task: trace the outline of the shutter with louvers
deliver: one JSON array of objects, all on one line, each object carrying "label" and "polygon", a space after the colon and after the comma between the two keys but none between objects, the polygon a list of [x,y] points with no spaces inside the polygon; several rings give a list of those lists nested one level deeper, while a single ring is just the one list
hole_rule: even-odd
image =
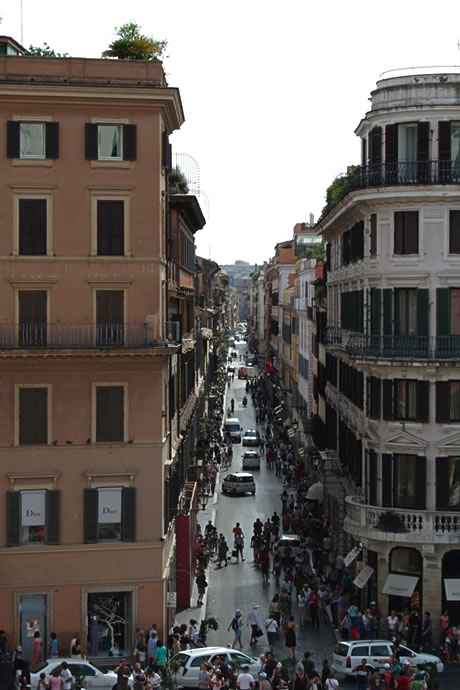
[{"label": "shutter with louvers", "polygon": [[56,490],[48,490],[46,493],[46,543],[49,544],[55,545],[60,543],[60,491]]},{"label": "shutter with louvers", "polygon": [[132,487],[122,489],[122,513],[121,536],[122,541],[136,541],[136,489]]},{"label": "shutter with louvers", "polygon": [[123,127],[123,160],[136,160],[137,156],[137,126],[133,124],[124,124]]},{"label": "shutter with louvers", "polygon": [[17,121],[7,121],[7,158],[20,158],[20,123]]},{"label": "shutter with louvers", "polygon": [[400,255],[404,253],[404,212],[394,212],[394,254]]},{"label": "shutter with louvers", "polygon": [[47,342],[47,291],[21,290],[18,294],[18,322],[18,338],[20,346],[44,346]]},{"label": "shutter with louvers", "polygon": [[382,454],[382,507],[392,507],[392,479],[393,471],[392,473],[393,457],[391,454]]},{"label": "shutter with louvers", "polygon": [[367,165],[367,141],[365,137],[363,137],[361,141],[361,158],[362,164],[363,166]]},{"label": "shutter with louvers", "polygon": [[48,392],[46,388],[19,388],[19,441],[20,445],[40,444],[46,444],[48,441],[47,418],[48,420],[47,407],[47,396]]},{"label": "shutter with louvers", "polygon": [[371,157],[370,164],[380,164],[382,161],[382,128],[379,126],[372,128],[371,135],[372,146],[371,149]]},{"label": "shutter with louvers", "polygon": [[170,172],[172,168],[172,147],[169,141],[169,135],[165,130],[162,137],[162,163],[165,168]]},{"label": "shutter with louvers", "polygon": [[380,419],[381,413],[381,380],[375,377],[371,377],[371,417],[375,419]]},{"label": "shutter with louvers", "polygon": [[417,161],[429,161],[429,146],[430,122],[419,122],[417,125]]},{"label": "shutter with louvers", "polygon": [[438,157],[440,161],[450,161],[451,157],[451,125],[450,121],[439,121],[438,126]]},{"label": "shutter with louvers", "polygon": [[98,539],[98,489],[84,489],[84,543],[96,543]]},{"label": "shutter with louvers", "polygon": [[436,457],[436,510],[441,511],[449,510],[449,457]]},{"label": "shutter with louvers", "polygon": [[426,506],[426,457],[422,456],[416,456],[415,473],[415,494],[416,508],[420,510],[425,510]]},{"label": "shutter with louvers", "polygon": [[460,254],[460,211],[454,210],[449,211],[449,254]]},{"label": "shutter with louvers", "polygon": [[416,301],[417,313],[416,320],[417,336],[429,336],[429,289],[417,289],[416,296]]},{"label": "shutter with louvers", "polygon": [[450,290],[448,287],[437,288],[436,293],[436,314],[437,336],[448,336],[450,333]]},{"label": "shutter with louvers", "polygon": [[371,319],[370,330],[372,335],[380,336],[381,332],[381,297],[382,291],[378,288],[371,288]]},{"label": "shutter with louvers", "polygon": [[368,460],[369,462],[369,490],[368,494],[369,498],[369,503],[372,505],[377,505],[377,453],[373,450],[369,450]]},{"label": "shutter with louvers", "polygon": [[124,388],[121,386],[98,386],[96,390],[96,442],[120,442],[124,441]]},{"label": "shutter with louvers", "polygon": [[404,241],[403,254],[419,254],[419,216],[418,211],[407,211],[403,212],[404,234]]},{"label": "shutter with louvers", "polygon": [[124,253],[124,200],[97,200],[97,253],[101,256],[122,256]]},{"label": "shutter with louvers", "polygon": [[371,214],[370,219],[370,256],[377,256],[377,214],[373,213],[375,214]]},{"label": "shutter with louvers", "polygon": [[383,419],[388,421],[393,419],[393,380],[382,380],[383,398]]},{"label": "shutter with louvers", "polygon": [[385,126],[385,159],[386,163],[396,163],[398,159],[397,134],[397,124],[390,124]]},{"label": "shutter with louvers", "polygon": [[46,126],[46,130],[45,143],[46,150],[45,152],[46,158],[55,159],[59,157],[59,123],[55,122],[47,122],[45,126]]},{"label": "shutter with louvers", "polygon": [[21,504],[21,494],[17,491],[7,491],[6,510],[7,540],[7,546],[19,546],[20,542],[20,526]]},{"label": "shutter with louvers", "polygon": [[88,160],[97,160],[98,156],[98,125],[91,123],[85,123],[85,158]]},{"label": "shutter with louvers", "polygon": [[450,394],[448,381],[436,381],[436,423],[448,423],[450,420],[450,403],[449,396]]},{"label": "shutter with louvers", "polygon": [[19,255],[46,255],[47,251],[47,204],[46,199],[19,199]]},{"label": "shutter with louvers", "polygon": [[383,289],[383,336],[391,336],[393,332],[393,291],[390,287],[390,289]]},{"label": "shutter with louvers", "polygon": [[416,381],[416,393],[417,397],[416,402],[416,417],[418,422],[429,422],[429,381]]}]

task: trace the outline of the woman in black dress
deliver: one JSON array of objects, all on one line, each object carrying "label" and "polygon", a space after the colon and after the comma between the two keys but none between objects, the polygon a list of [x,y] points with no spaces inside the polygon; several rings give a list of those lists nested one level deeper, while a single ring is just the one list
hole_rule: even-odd
[{"label": "woman in black dress", "polygon": [[286,634],[285,645],[287,648],[289,658],[295,658],[296,638],[297,627],[295,623],[294,617],[295,616],[291,615],[288,620]]}]

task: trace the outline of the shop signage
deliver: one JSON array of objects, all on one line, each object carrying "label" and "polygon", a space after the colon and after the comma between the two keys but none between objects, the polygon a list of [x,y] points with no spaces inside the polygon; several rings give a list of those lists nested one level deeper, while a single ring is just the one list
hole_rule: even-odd
[{"label": "shop signage", "polygon": [[121,523],[121,489],[117,488],[110,488],[106,489],[98,489],[98,520],[99,524],[117,524]]},{"label": "shop signage", "polygon": [[444,579],[444,584],[446,596],[446,601],[460,601],[460,579]]},{"label": "shop signage", "polygon": [[344,563],[347,568],[353,561],[354,561],[361,551],[362,549],[361,545],[356,545],[346,556],[344,559]]},{"label": "shop signage", "polygon": [[382,593],[389,595],[401,596],[404,597],[411,597],[413,593],[418,580],[418,576],[405,576],[392,573],[388,575],[383,588]]},{"label": "shop signage", "polygon": [[166,606],[169,607],[174,608],[176,607],[177,593],[175,592],[167,592],[166,597]]},{"label": "shop signage", "polygon": [[373,573],[374,569],[368,565],[364,565],[364,566],[360,571],[356,578],[354,579],[353,584],[359,588],[362,589],[365,585]]},{"label": "shop signage", "polygon": [[25,491],[21,492],[21,522],[22,526],[45,526],[45,490],[39,491]]}]

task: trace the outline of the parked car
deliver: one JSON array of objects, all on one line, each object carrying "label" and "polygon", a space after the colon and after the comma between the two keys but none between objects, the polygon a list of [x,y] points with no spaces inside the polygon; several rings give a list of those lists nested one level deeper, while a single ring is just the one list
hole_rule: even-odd
[{"label": "parked car", "polygon": [[252,354],[249,354],[246,359],[246,362],[248,366],[251,366],[256,364],[257,363],[257,359],[256,355]]},{"label": "parked car", "polygon": [[275,546],[280,552],[282,554],[284,548],[289,547],[294,558],[301,549],[301,539],[299,535],[289,534],[285,535],[283,534],[276,543]]},{"label": "parked car", "polygon": [[232,443],[241,443],[241,426],[238,418],[227,418],[224,423],[224,432],[230,434],[231,439]]},{"label": "parked car", "polygon": [[244,434],[242,438],[242,442],[243,446],[260,446],[260,433],[256,430],[247,430]]},{"label": "parked car", "polygon": [[249,672],[256,677],[260,667],[260,660],[254,657],[249,656],[240,651],[223,647],[205,647],[181,651],[172,658],[173,663],[176,661],[180,663],[180,667],[176,675],[176,680],[179,686],[197,688],[198,686],[198,675],[202,661],[206,657],[212,665],[218,656],[224,657],[226,663],[230,665],[230,662],[237,662],[240,669],[245,665],[249,665]]},{"label": "parked car", "polygon": [[[374,640],[372,641],[360,640],[354,641],[343,641],[337,644],[333,654],[332,669],[348,676],[355,676],[354,670],[360,663],[362,659],[366,659],[368,668],[371,669],[383,669],[385,663],[388,662],[392,654],[392,645],[391,641],[385,640]],[[444,665],[440,658],[434,655],[423,652],[417,652],[413,651],[406,646],[400,645],[401,652],[400,661],[403,662],[407,659],[412,667],[416,667],[417,664],[435,664],[439,674],[443,671]]]},{"label": "parked car", "polygon": [[234,373],[235,371],[235,367],[234,365],[230,365],[228,366],[227,367],[227,373]]},{"label": "parked car", "polygon": [[[76,671],[81,669],[85,675],[84,684],[85,689],[98,690],[112,690],[113,686],[117,684],[117,675],[111,670],[104,672],[85,659],[80,660],[73,658],[59,658],[47,660],[31,666],[31,687],[36,688],[38,684],[40,673],[44,672],[48,677],[55,668],[60,666],[64,660],[67,662],[70,673],[75,677]],[[130,688],[132,686],[132,677],[128,680]]]},{"label": "parked car", "polygon": [[242,455],[242,467],[243,471],[249,469],[260,469],[260,454],[256,451],[250,450],[252,451],[245,451]]},{"label": "parked car", "polygon": [[234,473],[230,473],[225,476],[222,482],[222,493],[243,494],[248,492],[255,495],[256,487],[253,475],[245,472],[236,472]]}]

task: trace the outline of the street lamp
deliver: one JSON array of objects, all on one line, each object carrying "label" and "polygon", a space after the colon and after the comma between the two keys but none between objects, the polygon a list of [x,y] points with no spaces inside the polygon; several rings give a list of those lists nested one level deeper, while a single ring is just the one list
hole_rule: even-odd
[{"label": "street lamp", "polygon": [[198,494],[198,501],[200,505],[202,510],[205,510],[207,506],[209,499],[209,495],[205,490],[204,488],[201,488]]}]

